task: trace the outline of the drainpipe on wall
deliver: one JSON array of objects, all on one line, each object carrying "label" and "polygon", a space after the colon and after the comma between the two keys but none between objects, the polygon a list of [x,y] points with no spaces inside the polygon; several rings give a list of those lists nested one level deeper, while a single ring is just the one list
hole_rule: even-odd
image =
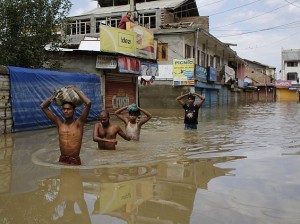
[{"label": "drainpipe on wall", "polygon": [[265,86],[265,97],[266,103],[268,100],[268,94],[267,87],[266,78],[266,74],[264,74]]},{"label": "drainpipe on wall", "polygon": [[299,85],[299,79],[297,76],[297,91],[296,91],[298,95],[298,102],[300,102],[300,98]]},{"label": "drainpipe on wall", "polygon": [[199,35],[198,37],[199,29],[201,28],[197,28],[195,33],[194,40],[194,47],[195,45],[194,56],[195,63],[194,66],[195,64],[194,69],[194,80],[196,77],[196,67],[198,60],[198,41]]}]

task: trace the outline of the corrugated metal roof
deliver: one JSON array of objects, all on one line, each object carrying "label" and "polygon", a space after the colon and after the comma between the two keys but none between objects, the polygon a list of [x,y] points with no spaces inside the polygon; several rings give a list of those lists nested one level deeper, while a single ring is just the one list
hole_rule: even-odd
[{"label": "corrugated metal roof", "polygon": [[78,50],[82,50],[95,51],[100,51],[100,40],[82,40],[80,44]]},{"label": "corrugated metal roof", "polygon": [[[139,3],[136,4],[136,8],[138,11],[141,10],[162,9],[167,8],[174,9],[188,1],[186,0],[162,0],[160,1],[155,1],[151,2]],[[128,4],[129,5],[125,5],[110,7],[97,8],[77,16],[91,15],[94,14],[98,15],[115,13],[126,12],[130,10],[130,5]]]}]

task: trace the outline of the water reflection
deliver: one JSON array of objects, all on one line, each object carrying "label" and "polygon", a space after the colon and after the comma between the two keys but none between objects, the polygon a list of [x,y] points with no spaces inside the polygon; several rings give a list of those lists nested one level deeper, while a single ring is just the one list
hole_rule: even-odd
[{"label": "water reflection", "polygon": [[0,194],[3,193],[9,192],[11,184],[12,168],[11,162],[12,158],[13,139],[12,134],[8,134],[6,135],[0,135]]},{"label": "water reflection", "polygon": [[[35,179],[37,188],[27,192],[19,192],[13,195],[9,194],[1,195],[0,221],[9,220],[13,223],[22,223],[24,219],[31,223],[35,223],[35,221],[46,223],[91,223],[103,219],[103,215],[116,218],[131,223],[140,223],[149,222],[164,223],[169,221],[183,223],[189,223],[190,218],[193,208],[196,192],[198,188],[207,189],[207,184],[215,177],[227,175],[233,170],[215,167],[214,164],[237,159],[232,157],[227,159],[221,158],[204,160],[204,159],[191,161],[183,159],[149,165],[118,168],[101,168],[89,170],[63,168],[58,170],[51,170],[58,174],[42,179]],[[14,180],[15,184],[22,185],[22,181]]]},{"label": "water reflection", "polygon": [[86,202],[84,198],[84,192],[82,179],[78,169],[61,169],[59,177],[54,177],[39,181],[38,184],[39,189],[36,193],[43,195],[43,201],[44,207],[40,209],[39,214],[43,214],[43,221],[47,223],[87,223],[85,224],[91,223],[90,217]]}]

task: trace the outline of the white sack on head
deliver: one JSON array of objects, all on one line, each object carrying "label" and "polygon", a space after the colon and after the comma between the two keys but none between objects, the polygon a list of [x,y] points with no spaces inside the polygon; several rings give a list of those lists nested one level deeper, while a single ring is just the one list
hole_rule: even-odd
[{"label": "white sack on head", "polygon": [[83,103],[83,101],[77,93],[72,88],[68,88],[64,87],[54,93],[54,100],[57,105],[61,105],[65,102],[69,102],[75,104],[73,105],[77,106],[77,107],[82,105]]}]

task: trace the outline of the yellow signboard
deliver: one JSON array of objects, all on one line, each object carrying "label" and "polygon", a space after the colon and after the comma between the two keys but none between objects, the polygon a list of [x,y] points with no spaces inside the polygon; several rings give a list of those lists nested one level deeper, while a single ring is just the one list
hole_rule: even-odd
[{"label": "yellow signboard", "polygon": [[194,71],[195,67],[194,58],[189,58],[191,59],[173,59],[173,85],[194,85]]},{"label": "yellow signboard", "polygon": [[103,25],[100,25],[100,51],[107,52],[111,52],[122,53],[127,55],[136,56],[136,36],[137,36],[136,32],[129,30],[125,30],[112,27]]},{"label": "yellow signboard", "polygon": [[133,23],[127,22],[126,25],[126,29],[129,30],[136,32],[137,36],[137,56],[144,58],[150,59],[154,59],[156,58],[154,48],[154,35],[152,30],[146,28]]}]

